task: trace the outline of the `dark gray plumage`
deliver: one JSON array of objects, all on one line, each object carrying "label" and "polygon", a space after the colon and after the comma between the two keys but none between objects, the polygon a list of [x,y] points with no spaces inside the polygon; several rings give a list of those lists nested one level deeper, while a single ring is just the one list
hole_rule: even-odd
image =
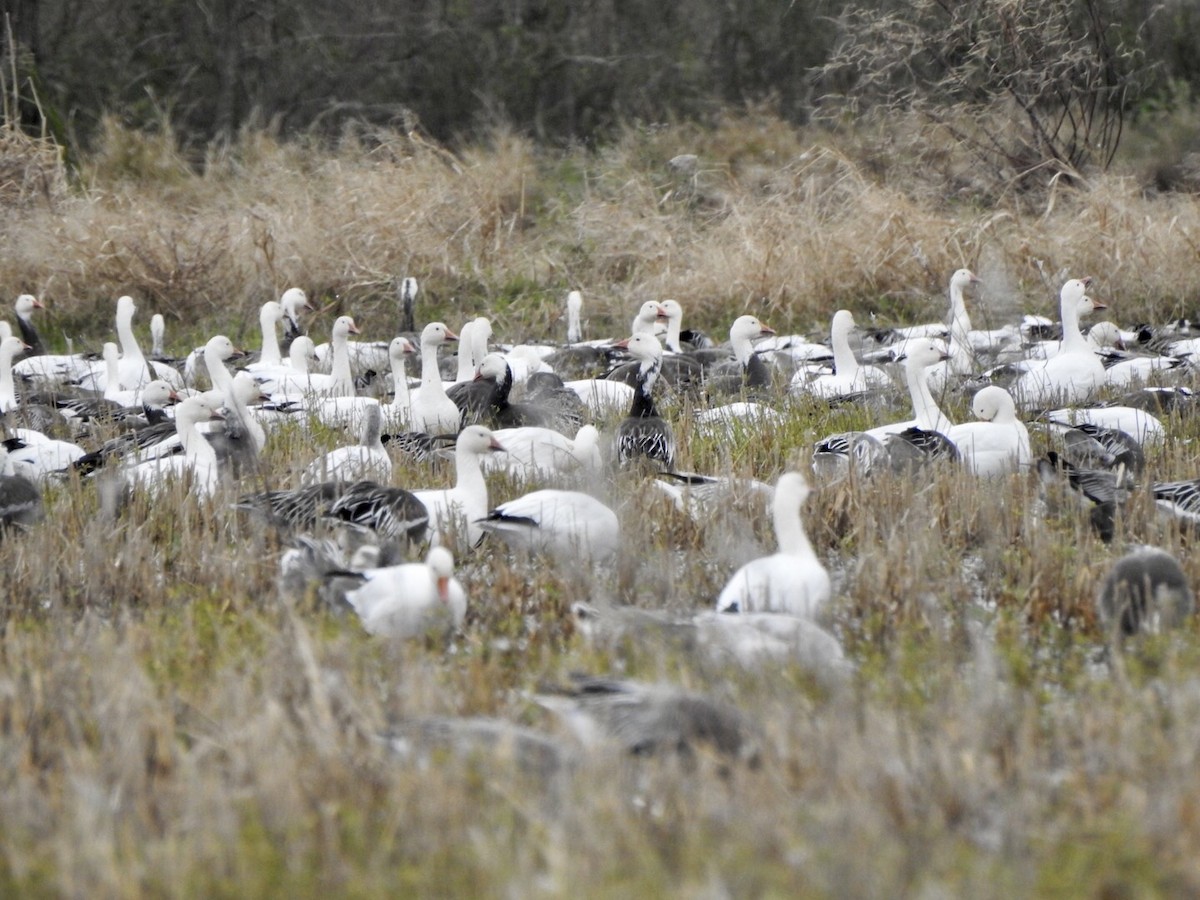
[{"label": "dark gray plumage", "polygon": [[1124,556],[1116,562],[1101,584],[1096,599],[1098,615],[1111,634],[1117,628],[1122,636],[1134,635],[1142,631],[1156,632],[1181,625],[1194,612],[1195,606],[1194,596],[1178,561],[1170,554],[1157,548],[1142,547]]}]

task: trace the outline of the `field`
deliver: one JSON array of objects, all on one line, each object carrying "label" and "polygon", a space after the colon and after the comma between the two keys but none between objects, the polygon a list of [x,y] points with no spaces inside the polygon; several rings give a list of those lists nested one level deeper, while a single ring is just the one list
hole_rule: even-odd
[{"label": "field", "polygon": [[[1109,654],[1092,613],[1096,584],[1129,542],[1153,543],[1177,554],[1193,584],[1200,582],[1188,535],[1135,492],[1111,547],[1093,536],[1082,509],[1047,509],[1032,475],[981,485],[960,472],[815,486],[804,515],[816,549],[835,578],[831,626],[856,668],[852,678],[835,684],[796,664],[750,671],[701,659],[680,644],[633,632],[608,643],[585,642],[569,612],[576,599],[684,613],[708,608],[735,566],[773,545],[764,510],[745,503],[698,527],[646,487],[644,474],[612,472],[598,485],[626,530],[618,563],[595,570],[514,556],[494,541],[457,557],[471,605],[465,627],[449,642],[392,643],[367,636],[356,621],[276,588],[281,536],[231,509],[237,493],[294,483],[296,473],[343,435],[290,427],[272,437],[261,469],[207,504],[185,495],[103,516],[92,483],[73,480],[48,487],[46,522],[0,543],[3,636],[0,651],[0,893],[9,896],[400,896],[1189,896],[1200,892],[1200,655],[1195,625]],[[42,330],[54,345],[96,348],[109,337],[116,296],[135,295],[141,336],[153,311],[167,315],[169,349],[182,353],[220,331],[253,348],[260,303],[297,284],[318,302],[309,329],[321,341],[336,314],[353,313],[367,339],[390,339],[400,324],[393,286],[405,274],[421,279],[418,320],[491,317],[499,340],[563,339],[565,291],[584,290],[588,336],[622,336],[642,300],[679,298],[690,324],[722,336],[735,316],[751,311],[778,331],[825,335],[834,309],[851,308],[861,324],[907,324],[943,318],[948,274],[966,264],[985,281],[969,302],[977,327],[998,326],[1028,312],[1052,316],[1062,278],[1087,274],[1120,325],[1193,315],[1200,295],[1200,199],[1143,193],[1135,178],[1110,174],[1033,197],[974,192],[968,163],[930,137],[928,159],[890,159],[882,135],[836,145],[756,114],[713,127],[632,128],[608,148],[548,153],[506,132],[455,154],[409,134],[348,133],[336,149],[249,135],[194,174],[166,135],[110,134],[69,183],[48,148],[9,137],[0,280],[10,297],[29,290],[48,302]],[[415,715],[494,716],[570,740],[532,695],[578,671],[677,685],[737,707],[754,726],[754,760],[710,754],[633,758],[601,747],[547,778],[503,752],[402,761],[378,737]],[[900,397],[893,410],[782,401],[783,425],[716,435],[693,428],[686,405],[666,403],[682,447],[679,468],[774,479],[787,468],[807,469],[815,439],[906,414]],[[1145,481],[1196,478],[1195,418],[1168,417],[1168,444],[1150,453]],[[449,484],[451,468],[397,461],[396,485]],[[503,476],[488,483],[493,504],[532,488]],[[953,421],[969,419],[966,396],[942,398]],[[694,172],[668,161],[696,153]]]}]

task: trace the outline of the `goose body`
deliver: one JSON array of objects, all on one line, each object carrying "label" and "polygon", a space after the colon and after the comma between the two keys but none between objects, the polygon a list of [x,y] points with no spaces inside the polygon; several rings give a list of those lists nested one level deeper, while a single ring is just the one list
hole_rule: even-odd
[{"label": "goose body", "polygon": [[800,508],[809,493],[808,483],[800,472],[787,472],[780,476],[772,502],[773,518],[779,549],[777,553],[751,561],[736,571],[718,597],[716,605],[717,612],[775,612],[813,618],[828,604],[831,596],[831,583],[828,573],[815,554],[807,537],[800,514]]},{"label": "goose body", "polygon": [[605,504],[588,494],[576,491],[546,489],[529,493],[496,507],[478,524],[486,532],[495,534],[514,546],[532,552],[548,552],[562,559],[607,559],[616,553],[619,547],[620,529],[616,514]]},{"label": "goose body", "polygon": [[602,464],[599,442],[599,432],[594,426],[584,425],[572,439],[549,428],[534,426],[500,429],[493,431],[493,436],[507,451],[502,454],[493,454],[483,458],[485,470],[502,469],[529,477],[536,477],[579,470],[594,473],[599,471]]},{"label": "goose body", "polygon": [[656,337],[647,333],[639,333],[622,342],[639,364],[637,385],[629,413],[618,427],[616,435],[617,459],[623,464],[643,457],[667,467],[673,464],[675,448],[674,434],[670,424],[659,416],[652,397],[653,389],[659,375],[662,361],[662,349]]},{"label": "goose body", "polygon": [[192,491],[202,497],[212,495],[219,483],[219,473],[216,453],[197,428],[198,423],[214,418],[220,418],[223,399],[218,391],[186,398],[176,410],[175,424],[183,450],[182,454],[175,454],[146,461],[125,469],[126,480],[133,486],[145,489],[157,495],[171,483],[190,475]]},{"label": "goose body", "polygon": [[469,546],[476,545],[483,535],[477,521],[486,517],[488,510],[488,493],[481,466],[481,456],[505,450],[494,438],[491,431],[482,426],[474,425],[463,429],[457,438],[455,450],[456,481],[453,488],[438,490],[420,490],[412,492],[428,510],[431,526],[436,533],[435,540],[444,543],[447,535],[461,525],[465,525],[465,535]]},{"label": "goose body", "polygon": [[982,388],[973,398],[972,410],[979,421],[955,425],[946,432],[946,436],[957,448],[963,464],[974,474],[982,476],[1000,475],[1029,467],[1033,461],[1027,428],[1016,416],[1015,404],[1007,391],[995,385]]},{"label": "goose body", "polygon": [[1090,279],[1071,279],[1064,284],[1060,292],[1060,312],[1063,330],[1062,347],[1058,353],[1040,365],[1032,366],[1013,383],[1011,393],[1023,408],[1043,407],[1056,403],[1069,405],[1078,404],[1089,397],[1105,384],[1105,372],[1103,364],[1093,348],[1082,335],[1079,326],[1079,304],[1090,303],[1093,310],[1105,309],[1104,304],[1086,298],[1086,287]]},{"label": "goose body", "polygon": [[864,392],[884,388],[892,382],[885,371],[878,367],[859,363],[850,345],[849,337],[856,325],[851,311],[842,309],[836,312],[831,324],[831,341],[836,372],[810,379],[803,370],[797,372],[792,381],[791,390],[792,394],[808,394],[822,399],[833,400],[857,396]]},{"label": "goose body", "polygon": [[357,614],[368,632],[378,636],[402,639],[419,637],[435,632],[446,632],[460,627],[466,614],[467,598],[463,587],[453,575],[453,556],[445,547],[432,547],[425,562],[367,570],[361,573],[362,586],[346,592],[345,598]]},{"label": "goose body", "polygon": [[327,453],[312,462],[304,474],[304,481],[311,483],[333,480],[350,481],[369,479],[387,480],[391,475],[392,461],[381,441],[382,414],[380,406],[376,404],[365,411],[360,440],[357,444],[338,448]]},{"label": "goose body", "polygon": [[441,379],[437,356],[438,348],[447,341],[455,341],[459,338],[442,323],[433,321],[424,327],[421,337],[421,352],[422,366],[421,387],[411,396],[411,427],[413,431],[434,434],[451,434],[459,431],[460,419],[459,409],[447,395]]}]

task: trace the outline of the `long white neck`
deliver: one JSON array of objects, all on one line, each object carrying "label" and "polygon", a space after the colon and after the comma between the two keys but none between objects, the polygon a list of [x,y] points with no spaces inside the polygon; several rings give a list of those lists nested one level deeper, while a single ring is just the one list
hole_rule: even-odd
[{"label": "long white neck", "polygon": [[332,351],[331,376],[334,380],[334,388],[329,393],[334,396],[354,396],[355,392],[351,367],[347,335],[338,330],[331,337]]},{"label": "long white neck", "polygon": [[[421,348],[422,375],[421,380],[423,390],[436,384],[438,389],[443,391],[437,356],[437,342],[423,342]],[[460,351],[464,349],[460,345]]]},{"label": "long white neck", "polygon": [[265,364],[282,365],[282,355],[276,332],[276,324],[279,318],[271,308],[265,306],[260,315],[260,323],[262,334],[262,347],[260,357],[260,361]]},{"label": "long white neck", "polygon": [[266,445],[266,432],[262,425],[250,411],[245,401],[236,385],[227,397],[226,404],[231,414],[235,416],[255,446],[256,450],[261,451]]},{"label": "long white neck", "polygon": [[801,497],[794,491],[777,487],[773,502],[773,517],[780,552],[788,555],[815,561],[816,557],[804,528],[800,514]]},{"label": "long white neck", "polygon": [[674,353],[681,353],[680,339],[682,320],[682,315],[673,315],[668,319],[667,333],[665,337],[664,344],[665,348]]},{"label": "long white neck", "polygon": [[927,377],[927,366],[916,363],[911,357],[906,368],[906,379],[913,405],[916,424],[920,429],[938,431],[943,433],[952,427],[950,422],[942,413],[929,387]]},{"label": "long white neck", "polygon": [[216,348],[206,344],[204,352],[204,358],[213,389],[220,391],[229,403],[233,392],[233,378]]},{"label": "long white neck", "polygon": [[15,384],[12,370],[14,353],[14,349],[0,349],[0,412],[7,412],[16,408],[18,404],[15,389]]},{"label": "long white neck", "polygon": [[1094,352],[1081,332],[1079,322],[1078,303],[1071,299],[1065,298],[1060,301],[1060,311],[1063,333],[1062,347],[1060,352],[1079,352],[1090,353]]},{"label": "long white neck", "polygon": [[186,418],[181,421],[177,421],[177,429],[183,448],[185,456],[193,466],[215,466],[217,462],[216,451],[198,430],[195,422]]},{"label": "long white neck", "polygon": [[741,366],[746,366],[753,354],[753,344],[750,338],[745,334],[739,333],[731,334],[731,344],[736,359]]},{"label": "long white neck", "polygon": [[455,381],[459,383],[470,382],[474,377],[476,367],[480,360],[476,358],[476,348],[474,337],[476,326],[473,322],[467,322],[461,328],[459,334],[459,347],[457,371]]},{"label": "long white neck", "polygon": [[391,410],[395,413],[402,413],[407,415],[410,408],[411,397],[408,384],[404,356],[400,354],[391,356],[392,371],[394,386],[394,395],[390,405]]},{"label": "long white neck", "polygon": [[[476,510],[464,510],[468,515],[468,523],[473,525],[473,519],[487,513],[487,487],[482,471],[479,454],[463,449],[458,449],[455,456],[456,472],[455,492],[461,492],[471,499],[471,504]],[[482,506],[482,513],[476,512]],[[477,515],[470,515],[474,511]]]},{"label": "long white neck", "polygon": [[836,372],[840,378],[853,377],[858,371],[860,366],[850,346],[849,339],[850,324],[839,319],[834,322],[831,331],[831,341]]},{"label": "long white neck", "polygon": [[125,360],[144,360],[144,356],[134,334],[132,326],[132,320],[134,311],[131,307],[117,311],[116,326],[119,344]]},{"label": "long white neck", "polygon": [[106,380],[103,395],[105,399],[113,400],[117,398],[121,391],[119,372],[119,351],[116,345],[107,342],[104,346],[103,360],[105,365]]},{"label": "long white neck", "polygon": [[289,349],[289,357],[291,368],[300,374],[308,374],[309,370],[309,362],[308,357],[310,350],[309,343],[307,339],[296,338]]},{"label": "long white neck", "polygon": [[952,334],[956,327],[960,328],[963,335],[969,333],[972,327],[971,321],[965,305],[962,285],[956,281],[951,283],[950,290],[951,307],[950,312],[950,323]]},{"label": "long white neck", "polygon": [[568,298],[568,307],[567,311],[568,317],[567,340],[570,343],[575,343],[582,340],[582,323],[581,318],[582,300],[574,297]]}]

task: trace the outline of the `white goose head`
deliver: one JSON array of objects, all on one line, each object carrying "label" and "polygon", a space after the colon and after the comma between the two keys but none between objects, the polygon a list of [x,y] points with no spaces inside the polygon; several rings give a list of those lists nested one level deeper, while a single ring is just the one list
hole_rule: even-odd
[{"label": "white goose head", "polygon": [[431,322],[422,330],[421,339],[422,348],[427,347],[435,348],[446,341],[457,341],[459,337],[442,322]]},{"label": "white goose head", "polygon": [[742,315],[735,320],[730,329],[731,341],[746,340],[751,340],[776,334],[775,330],[761,323],[759,319],[752,315]]},{"label": "white goose head", "polygon": [[472,455],[481,456],[491,452],[506,452],[504,447],[497,441],[492,433],[488,428],[478,425],[471,425],[461,431],[456,442],[456,450]]},{"label": "white goose head", "polygon": [[1015,416],[1015,404],[1010,394],[1002,387],[991,385],[984,388],[977,392],[972,401],[972,411],[977,419],[987,422],[1003,422],[1012,420]]},{"label": "white goose head", "polygon": [[415,353],[417,349],[409,339],[403,336],[396,336],[389,344],[389,357],[394,366],[398,363],[403,366],[405,355]]},{"label": "white goose head", "polygon": [[475,381],[486,380],[498,382],[504,379],[509,369],[508,363],[502,355],[493,353],[485,355],[474,376]]},{"label": "white goose head", "polygon": [[347,341],[349,334],[361,334],[360,330],[355,323],[351,316],[339,316],[335,321],[331,332],[332,340],[342,342]]},{"label": "white goose head", "polygon": [[34,296],[29,294],[22,294],[16,298],[14,305],[14,310],[16,315],[24,319],[28,320],[34,309],[45,309],[44,305]]},{"label": "white goose head", "polygon": [[906,367],[910,370],[920,370],[950,358],[945,342],[939,339],[921,337],[912,339],[907,343],[905,353]]},{"label": "white goose head", "polygon": [[450,585],[454,572],[454,561],[452,553],[446,548],[442,546],[437,546],[430,549],[426,559],[426,563],[433,578],[435,590],[439,599],[443,602],[448,603],[450,599]]},{"label": "white goose head", "polygon": [[300,311],[309,308],[309,304],[306,292],[299,288],[293,287],[285,291],[280,298],[279,303],[281,310],[289,316],[293,321],[297,319]]},{"label": "white goose head", "polygon": [[231,339],[223,335],[218,335],[213,337],[206,343],[205,350],[205,354],[206,358],[211,356],[223,362],[243,353],[233,343]]},{"label": "white goose head", "polygon": [[180,399],[169,383],[161,380],[153,380],[143,388],[141,398],[142,405],[155,409],[160,409],[172,401]]},{"label": "white goose head", "polygon": [[640,308],[632,323],[631,333],[635,334],[653,330],[657,321],[661,319],[665,321],[668,317],[666,309],[656,301],[646,301]]},{"label": "white goose head", "polygon": [[950,284],[952,291],[956,291],[960,294],[964,290],[971,285],[982,283],[982,280],[970,270],[965,267],[955,271],[951,277]]}]

